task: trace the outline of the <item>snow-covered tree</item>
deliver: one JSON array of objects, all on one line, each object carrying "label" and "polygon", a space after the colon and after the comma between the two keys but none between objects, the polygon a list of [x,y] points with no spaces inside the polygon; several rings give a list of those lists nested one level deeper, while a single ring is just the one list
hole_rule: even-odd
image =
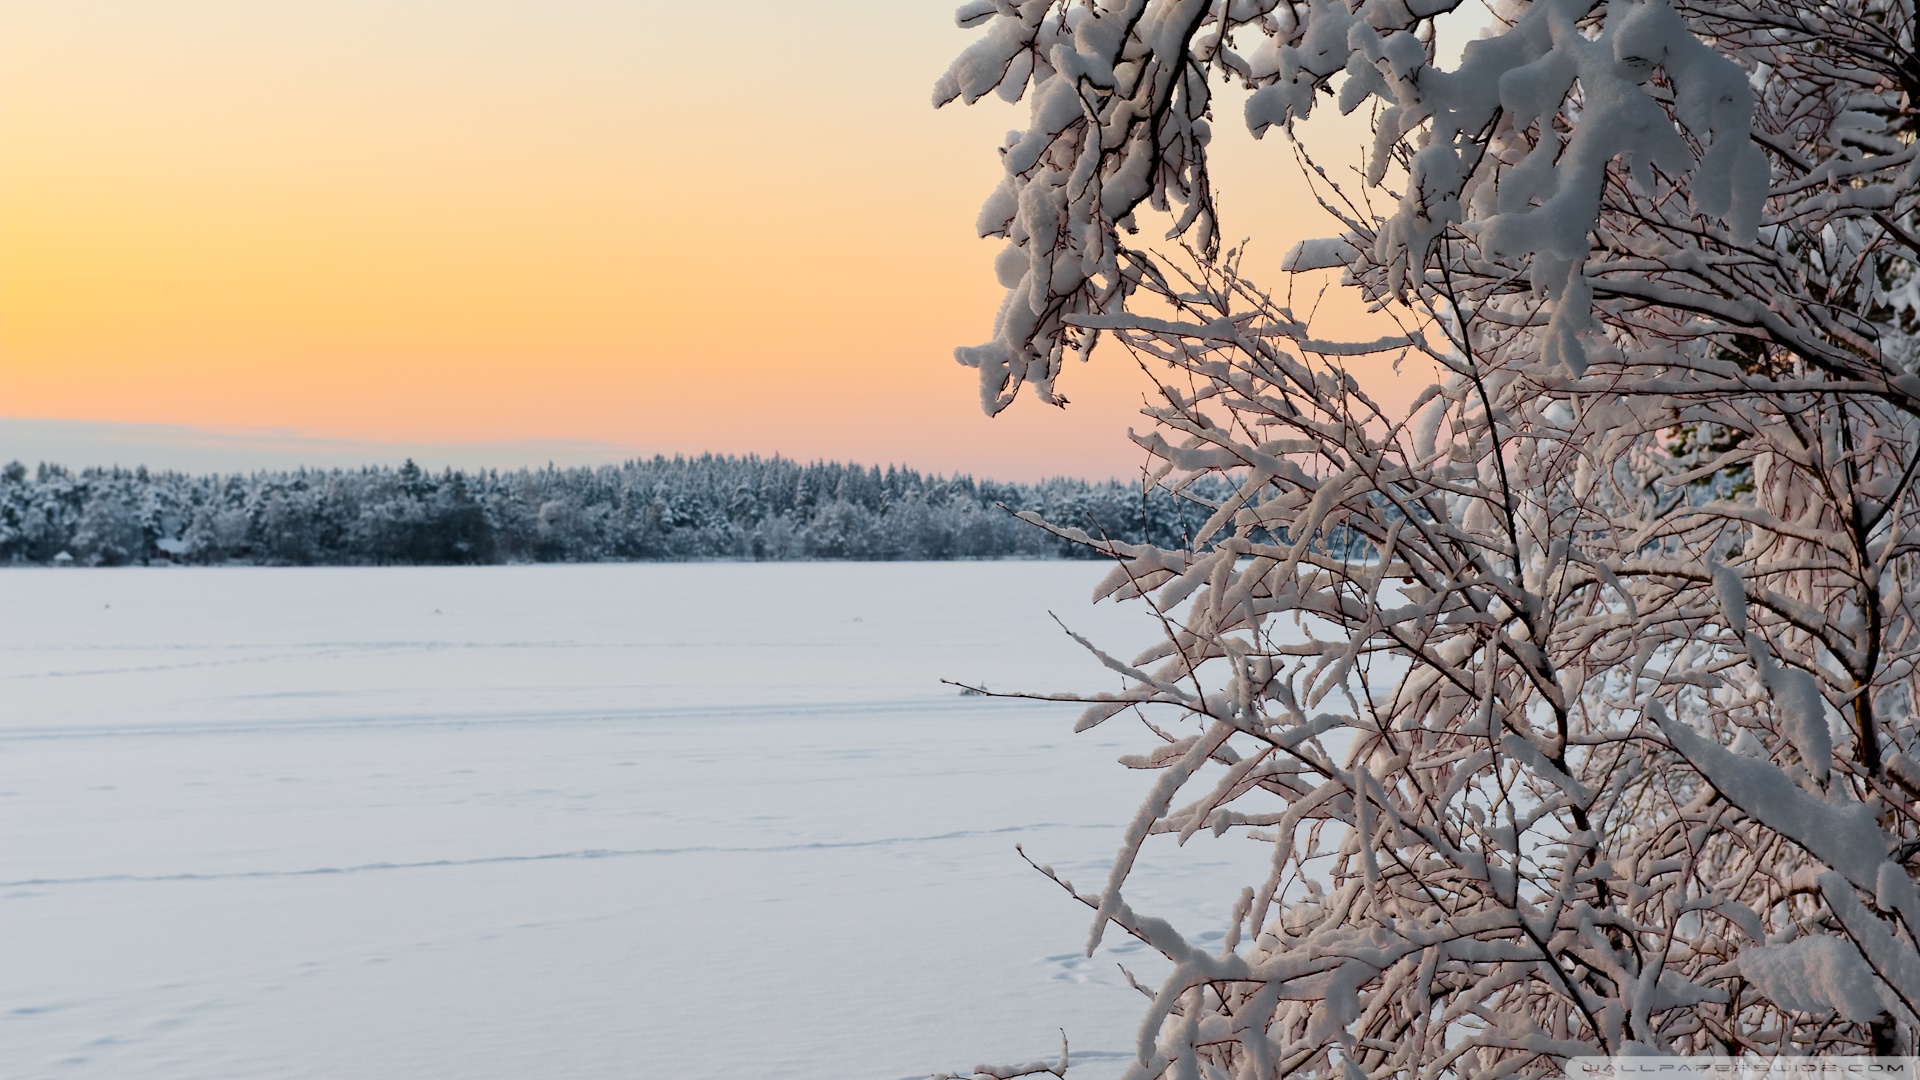
[{"label": "snow-covered tree", "polygon": [[84,506],[71,539],[75,555],[90,565],[117,566],[144,560],[147,553],[147,541],[136,513],[123,493],[110,485],[95,488]]},{"label": "snow-covered tree", "polygon": [[[1555,1075],[1568,1058],[1587,1055],[1920,1053],[1920,763],[1915,711],[1920,278],[1920,71],[1913,0],[1494,0],[1494,25],[1447,65],[1433,43],[1460,0],[973,0],[957,16],[982,33],[936,86],[935,101],[1030,97],[1031,125],[1001,148],[1006,177],[980,214],[980,233],[1007,239],[996,269],[1009,291],[990,342],[958,351],[996,412],[1023,389],[1054,401],[1064,361],[1109,336],[1161,384],[1144,446],[1157,484],[1208,503],[1213,514],[1186,548],[1124,543],[1054,526],[1116,561],[1099,595],[1150,603],[1168,631],[1145,655],[1103,658],[1123,685],[1088,696],[1082,727],[1137,717],[1159,745],[1128,763],[1157,774],[1104,885],[1076,895],[1095,912],[1093,942],[1116,929],[1149,943],[1175,964],[1147,1011],[1132,1077]],[[1349,185],[1310,172],[1342,234],[1293,248],[1288,273],[1336,269],[1403,332],[1368,344],[1319,341],[1218,243],[1207,157],[1216,82],[1241,86],[1250,130],[1294,141],[1311,109],[1368,110],[1374,135],[1362,175]],[[1130,866],[1152,836],[1241,833],[1271,846],[1270,871],[1231,906],[1234,930],[1210,951],[1126,900]],[[1357,354],[1419,354],[1444,373],[1406,412],[1382,407],[1342,367]],[[1165,253],[1131,239],[1149,220],[1170,222]]]},{"label": "snow-covered tree", "polygon": [[[17,462],[0,468],[0,563],[47,562],[69,547],[85,561],[137,558],[165,540],[168,557],[211,563],[235,558],[293,564],[411,564],[628,559],[924,559],[1085,556],[1085,550],[1013,520],[1006,510],[1031,509],[1123,539],[1177,542],[1205,517],[1194,505],[1157,490],[1150,499],[1116,481],[1050,480],[1035,484],[1004,484],[823,462],[704,455],[633,460],[617,466],[433,475],[416,467],[202,476],[165,472],[88,469],[76,474],[45,464],[34,474]],[[84,509],[102,497],[97,517],[113,506],[132,508],[141,537],[110,551],[79,532]]]}]

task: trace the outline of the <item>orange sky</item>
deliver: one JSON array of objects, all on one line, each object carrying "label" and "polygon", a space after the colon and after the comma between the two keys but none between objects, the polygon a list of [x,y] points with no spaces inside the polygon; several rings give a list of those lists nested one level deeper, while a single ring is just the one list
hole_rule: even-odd
[{"label": "orange sky", "polygon": [[[1063,385],[1076,404],[1064,412],[1024,402],[996,421],[979,415],[973,374],[951,360],[952,346],[984,339],[1000,295],[989,268],[995,244],[972,237],[974,211],[996,180],[998,135],[1024,119],[1024,106],[928,107],[930,84],[969,35],[952,27],[950,1],[732,5],[724,22],[707,4],[346,0],[266,5],[251,1],[0,3],[0,415],[294,429],[324,437],[391,441],[598,439],[646,452],[778,452],[1008,477],[1132,472],[1141,457],[1122,437],[1141,398],[1137,371],[1098,362]],[[1305,210],[1284,143],[1251,144],[1230,107],[1220,123],[1227,232],[1254,234],[1272,259],[1295,239],[1329,229]]]}]

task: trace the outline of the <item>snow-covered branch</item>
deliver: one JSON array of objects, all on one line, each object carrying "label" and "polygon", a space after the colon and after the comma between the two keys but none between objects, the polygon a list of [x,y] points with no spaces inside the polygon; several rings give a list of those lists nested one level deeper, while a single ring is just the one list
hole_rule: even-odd
[{"label": "snow-covered branch", "polygon": [[[1433,28],[1454,9],[1446,0],[1126,0],[970,4],[961,21],[987,28],[935,97],[1032,94],[1034,124],[1002,153],[1008,173],[980,224],[1009,243],[999,265],[1010,292],[993,342],[962,351],[995,411],[1028,383],[1051,401],[1062,356],[1107,334],[1159,388],[1139,443],[1157,462],[1149,481],[1206,502],[1208,519],[1180,550],[1072,533],[1117,564],[1097,595],[1151,604],[1165,639],[1134,658],[1101,655],[1124,685],[1089,701],[1083,727],[1137,714],[1156,740],[1126,764],[1156,773],[1102,892],[1082,897],[1096,918],[1150,943],[1175,965],[1145,1019],[1132,1077],[1555,1076],[1567,1057],[1640,1051],[1733,1055],[1920,1052],[1920,903],[1908,865],[1920,853],[1919,594],[1920,248],[1919,65],[1912,0],[1850,0],[1815,8],[1782,0],[1495,0],[1496,25],[1449,70],[1437,65]],[[1386,195],[1378,214],[1319,181],[1343,234],[1294,248],[1286,273],[1334,269],[1405,330],[1369,344],[1328,344],[1215,248],[1206,157],[1209,75],[1241,83],[1253,132],[1283,132],[1324,102],[1373,110],[1375,138],[1364,181]],[[1206,830],[1268,844],[1271,869],[1243,897],[1223,951],[1207,954],[1126,899],[1131,867],[1145,845]],[[1444,377],[1401,413],[1374,401],[1342,368],[1354,354],[1422,354]],[[1171,211],[1176,250],[1157,254],[1121,243],[1142,206]]]}]

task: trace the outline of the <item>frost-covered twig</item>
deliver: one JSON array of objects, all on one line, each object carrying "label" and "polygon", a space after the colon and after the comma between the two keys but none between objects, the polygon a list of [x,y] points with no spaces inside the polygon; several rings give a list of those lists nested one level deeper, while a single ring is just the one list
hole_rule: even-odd
[{"label": "frost-covered twig", "polygon": [[[1005,179],[979,224],[1009,242],[998,268],[1011,289],[992,343],[961,351],[995,411],[1026,385],[1053,401],[1063,358],[1104,335],[1156,382],[1146,480],[1176,494],[1206,489],[1209,517],[1178,550],[1048,526],[1116,561],[1095,597],[1150,603],[1163,639],[1132,658],[1095,651],[1124,685],[1084,701],[1083,728],[1130,710],[1161,740],[1125,763],[1156,773],[1102,892],[1074,897],[1151,945],[1175,965],[1150,1006],[1131,1080],[1168,1076],[1550,1076],[1570,1056],[1641,1051],[1751,1055],[1920,1052],[1920,898],[1908,865],[1920,852],[1920,737],[1913,708],[1920,661],[1920,276],[1920,82],[1913,0],[1848,0],[1814,8],[1784,0],[1496,0],[1497,25],[1445,70],[1433,42],[1456,5],[1364,0],[981,3],[961,9],[987,32],[942,81],[936,98],[1033,94],[1033,124],[1004,150]],[[1366,344],[1327,343],[1216,247],[1207,161],[1212,75],[1244,84],[1252,128],[1286,134],[1328,94],[1347,112],[1372,102],[1376,136],[1361,189],[1309,174],[1345,233],[1293,249],[1287,273],[1336,269],[1402,331]],[[1240,832],[1271,845],[1270,870],[1248,893],[1225,951],[1209,955],[1123,899],[1132,864],[1154,836]],[[1421,355],[1443,374],[1404,414],[1372,400],[1344,368],[1356,355]],[[1170,210],[1180,250],[1156,256],[1122,241],[1145,212]]]},{"label": "frost-covered twig", "polygon": [[1042,1075],[1049,1075],[1065,1079],[1069,1065],[1070,1055],[1066,1033],[1062,1030],[1060,1057],[1054,1062],[1037,1061],[1019,1065],[1000,1065],[978,1064],[968,1073],[941,1073],[932,1075],[929,1080],[1012,1080],[1019,1077]]}]

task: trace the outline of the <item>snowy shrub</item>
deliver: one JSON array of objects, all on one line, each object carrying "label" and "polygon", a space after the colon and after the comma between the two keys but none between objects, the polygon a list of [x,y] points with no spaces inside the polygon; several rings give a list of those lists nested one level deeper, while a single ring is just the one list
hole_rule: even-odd
[{"label": "snowy shrub", "polygon": [[[1075,895],[1095,913],[1091,946],[1115,931],[1146,941],[1175,965],[1149,1004],[1131,1077],[1550,1076],[1583,1055],[1920,1053],[1920,901],[1910,867],[1920,852],[1920,736],[1914,716],[1920,393],[1916,346],[1920,85],[1912,0],[1496,1],[1497,24],[1449,71],[1436,64],[1433,29],[1455,0],[976,1],[958,13],[982,34],[936,86],[935,100],[1030,96],[1033,123],[1001,149],[1007,176],[981,212],[980,232],[1008,241],[997,267],[1009,291],[991,342],[959,351],[995,412],[1025,387],[1051,401],[1065,360],[1107,335],[1160,379],[1153,429],[1135,437],[1157,462],[1152,482],[1213,507],[1186,547],[1113,541],[1058,521],[1055,530],[1115,560],[1098,595],[1152,605],[1166,639],[1136,658],[1102,656],[1121,688],[1088,696],[1080,727],[1137,718],[1159,745],[1129,762],[1156,775],[1104,885]],[[1288,272],[1338,269],[1404,332],[1363,345],[1319,341],[1216,244],[1207,156],[1213,78],[1242,84],[1251,130],[1290,138],[1313,107],[1370,108],[1375,135],[1365,177],[1349,192],[1314,174],[1344,235],[1297,246]],[[1151,837],[1241,833],[1271,847],[1270,871],[1230,904],[1234,929],[1211,951],[1127,900],[1129,868]],[[1405,413],[1378,406],[1341,366],[1358,354],[1421,355],[1445,372]],[[1169,217],[1177,250],[1156,255],[1129,242],[1147,213]]]}]

